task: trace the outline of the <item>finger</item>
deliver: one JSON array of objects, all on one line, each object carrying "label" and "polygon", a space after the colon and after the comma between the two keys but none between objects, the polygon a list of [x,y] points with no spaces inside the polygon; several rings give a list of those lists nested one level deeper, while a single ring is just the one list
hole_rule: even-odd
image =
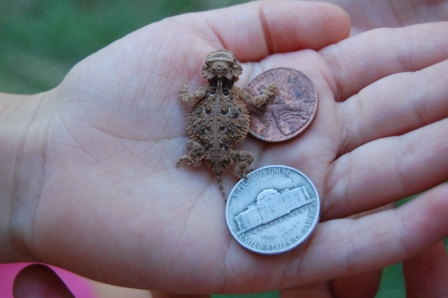
[{"label": "finger", "polygon": [[448,124],[448,118],[406,134],[402,136],[386,138],[374,141],[359,147],[355,150],[340,157],[331,165],[325,187],[325,199],[322,203],[322,219],[327,220],[333,218],[343,217],[387,204],[425,190],[447,180],[448,174]]},{"label": "finger", "polygon": [[309,242],[303,255],[294,260],[287,268],[290,269],[282,276],[286,287],[289,283],[307,283],[333,279],[337,277],[356,274],[379,269],[417,254],[448,235],[448,219],[446,215],[448,211],[448,185],[442,185],[395,209],[385,211],[354,220],[350,219],[342,219],[335,221],[325,222],[319,225]]},{"label": "finger", "polygon": [[364,298],[375,297],[380,284],[382,270],[377,270],[372,272],[362,273],[351,276],[340,278],[333,281],[316,283],[307,285],[292,289],[284,290],[280,291],[280,298],[290,298],[303,297],[324,298],[334,297],[349,298],[357,298],[362,297]]},{"label": "finger", "polygon": [[[448,6],[446,1],[435,1],[430,4],[426,0],[404,1],[370,1],[368,6],[365,2],[357,1],[324,0],[326,2],[335,3],[351,14],[352,22],[355,26],[352,29],[351,36],[369,30],[385,27],[401,27],[409,25],[413,25],[419,23],[426,23],[440,21],[447,21]],[[315,0],[306,0],[310,2]]]},{"label": "finger", "polygon": [[361,297],[365,298],[374,297],[378,291],[380,284],[382,270],[375,270],[375,271],[357,274],[351,276],[339,278],[331,282],[318,283],[302,286],[296,289],[284,290],[280,292],[280,298],[288,298],[305,297],[322,298],[337,297],[346,298],[357,298]]},{"label": "finger", "polygon": [[448,293],[448,257],[444,243],[442,241],[420,254],[410,259],[403,262],[403,268],[405,279],[407,297],[419,298],[430,297],[442,297]]},{"label": "finger", "polygon": [[29,297],[36,298],[43,297],[41,298],[62,297],[75,297],[73,295],[64,283],[54,271],[48,267],[43,265],[35,264],[36,265],[31,265],[21,270],[14,280],[13,289],[14,297],[19,298],[25,298]]},{"label": "finger", "polygon": [[448,22],[417,25],[403,28],[391,29],[380,29],[369,31],[326,48],[321,51],[322,56],[328,63],[331,74],[329,82],[337,101],[343,101],[375,81],[395,73],[419,70],[444,60],[448,59]]},{"label": "finger", "polygon": [[361,273],[350,276],[337,279],[332,282],[332,291],[334,297],[353,298],[363,297],[367,298],[370,297],[374,297],[378,291],[380,285],[382,270],[380,269],[371,272]]},{"label": "finger", "polygon": [[257,1],[251,3],[213,11],[205,13],[191,14],[178,18],[179,22],[187,26],[192,26],[214,49],[225,48],[234,52],[237,58],[242,61],[250,61],[259,60],[273,53],[293,51],[304,49],[319,49],[348,37],[350,30],[350,19],[347,13],[337,6],[325,3],[318,3]]},{"label": "finger", "polygon": [[385,137],[402,134],[439,120],[448,117],[448,60],[446,60],[417,72],[399,73],[372,84],[360,91],[357,95],[352,97],[338,106],[341,139],[340,154],[351,151],[361,145],[373,140]]}]

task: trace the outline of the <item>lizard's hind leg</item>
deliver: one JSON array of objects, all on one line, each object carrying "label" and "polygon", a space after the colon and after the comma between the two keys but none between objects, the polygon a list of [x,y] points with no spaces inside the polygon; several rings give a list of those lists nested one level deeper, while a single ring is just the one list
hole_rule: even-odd
[{"label": "lizard's hind leg", "polygon": [[187,146],[188,154],[181,156],[178,160],[176,164],[177,168],[181,162],[187,159],[188,163],[186,164],[196,167],[202,164],[202,160],[205,156],[205,150],[203,146],[193,140],[189,139],[186,145]]},{"label": "lizard's hind leg", "polygon": [[234,168],[234,173],[237,177],[241,179],[243,178],[247,178],[247,174],[253,170],[248,168],[251,163],[252,163],[254,159],[254,155],[251,153],[247,151],[241,150],[231,150],[230,155],[232,163],[237,162],[241,162]]}]

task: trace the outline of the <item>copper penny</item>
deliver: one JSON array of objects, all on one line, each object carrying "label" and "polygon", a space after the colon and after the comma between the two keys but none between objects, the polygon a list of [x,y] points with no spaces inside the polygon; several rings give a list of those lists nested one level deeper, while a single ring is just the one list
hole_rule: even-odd
[{"label": "copper penny", "polygon": [[268,104],[258,108],[251,106],[247,107],[251,116],[250,133],[257,138],[269,142],[279,142],[288,140],[304,132],[310,125],[314,119],[318,108],[318,98],[316,89],[309,77],[297,70],[286,68],[277,68],[264,72],[251,81],[244,90],[254,96],[261,94],[268,84],[275,83],[278,88],[275,98]]}]

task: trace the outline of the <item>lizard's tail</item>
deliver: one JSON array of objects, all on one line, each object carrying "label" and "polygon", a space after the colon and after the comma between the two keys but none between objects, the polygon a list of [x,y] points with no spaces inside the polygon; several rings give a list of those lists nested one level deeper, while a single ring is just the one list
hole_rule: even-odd
[{"label": "lizard's tail", "polygon": [[216,175],[216,180],[220,191],[222,196],[225,201],[227,200],[222,181],[222,179],[221,175]]}]

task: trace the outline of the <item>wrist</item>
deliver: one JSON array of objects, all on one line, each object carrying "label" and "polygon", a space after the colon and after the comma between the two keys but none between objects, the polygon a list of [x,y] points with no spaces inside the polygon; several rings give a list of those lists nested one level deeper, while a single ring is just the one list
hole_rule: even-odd
[{"label": "wrist", "polygon": [[43,174],[45,158],[44,152],[45,144],[45,132],[48,127],[50,116],[49,102],[54,92],[50,91],[34,95],[22,95],[0,94],[0,207],[0,263],[24,261],[34,261],[30,245],[32,237],[33,215],[38,202],[43,179]]}]

